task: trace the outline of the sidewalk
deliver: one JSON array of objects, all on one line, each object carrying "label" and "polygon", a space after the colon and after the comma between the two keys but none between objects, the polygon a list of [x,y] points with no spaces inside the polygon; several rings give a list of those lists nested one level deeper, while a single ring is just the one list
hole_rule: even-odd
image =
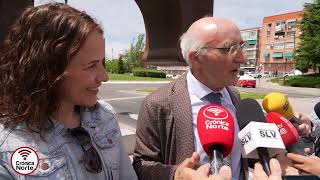
[{"label": "sidewalk", "polygon": [[269,80],[269,78],[267,79],[261,78],[259,84],[259,79],[257,79],[257,87],[261,87],[265,88],[274,89],[276,91],[294,91],[302,93],[308,95],[315,95],[320,96],[320,88],[312,88],[298,87],[282,86],[276,83],[272,83],[271,81],[267,82],[267,80]]},{"label": "sidewalk", "polygon": [[[320,102],[320,89],[318,88],[311,88],[297,87],[293,87],[281,86],[276,83],[268,82],[265,81],[269,79],[260,79],[260,84],[258,78],[257,81],[257,87],[267,88],[270,89],[270,93],[271,91],[280,92],[286,94],[286,92],[288,92],[312,96],[312,97],[301,98],[293,97],[289,97],[289,100],[292,105],[294,112],[303,113],[310,113],[318,102]],[[257,100],[261,103],[263,101],[261,100]]]}]

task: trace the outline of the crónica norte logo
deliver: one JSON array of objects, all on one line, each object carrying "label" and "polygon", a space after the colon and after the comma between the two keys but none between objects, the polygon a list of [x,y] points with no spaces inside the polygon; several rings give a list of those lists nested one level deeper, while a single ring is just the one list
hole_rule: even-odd
[{"label": "cr\u00f3nica norte logo", "polygon": [[16,172],[21,175],[27,175],[33,173],[36,169],[38,165],[38,161],[39,159],[37,154],[32,148],[26,147],[20,147],[16,149],[11,156],[11,165],[15,172]]}]

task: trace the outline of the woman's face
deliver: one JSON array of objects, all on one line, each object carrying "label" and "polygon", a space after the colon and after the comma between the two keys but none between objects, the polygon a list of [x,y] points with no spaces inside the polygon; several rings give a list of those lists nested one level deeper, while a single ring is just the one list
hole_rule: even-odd
[{"label": "woman's face", "polygon": [[84,43],[80,48],[78,52],[72,57],[70,62],[65,71],[66,75],[60,87],[59,94],[59,99],[60,103],[69,104],[73,106],[75,105],[86,106],[92,106],[96,104],[97,100],[98,89],[101,83],[108,80],[108,76],[104,68],[103,63],[105,55],[105,48],[103,36],[101,33],[95,32],[91,32],[88,36]]}]

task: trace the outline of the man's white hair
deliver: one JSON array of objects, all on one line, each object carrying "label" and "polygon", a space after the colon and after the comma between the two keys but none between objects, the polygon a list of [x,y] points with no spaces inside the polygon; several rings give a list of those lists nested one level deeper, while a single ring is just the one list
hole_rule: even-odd
[{"label": "man's white hair", "polygon": [[204,50],[204,48],[206,44],[200,40],[200,39],[196,33],[186,31],[180,38],[180,46],[182,55],[186,62],[189,66],[191,69],[191,65],[189,61],[189,55],[191,51],[197,52],[198,55],[205,55],[207,51],[205,48]]}]

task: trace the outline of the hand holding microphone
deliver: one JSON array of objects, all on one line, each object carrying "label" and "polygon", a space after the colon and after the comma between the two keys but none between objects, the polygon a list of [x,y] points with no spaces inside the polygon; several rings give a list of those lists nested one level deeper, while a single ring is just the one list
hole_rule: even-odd
[{"label": "hand holding microphone", "polygon": [[198,113],[197,122],[197,128],[200,141],[204,150],[210,158],[211,170],[213,174],[218,174],[219,170],[223,165],[223,158],[227,157],[231,152],[234,140],[234,124],[233,119],[231,114],[228,110],[221,106],[217,105],[210,104],[202,107]]},{"label": "hand holding microphone", "polygon": [[312,128],[311,121],[308,116],[302,115],[303,114],[298,114],[298,116],[300,120],[301,124],[299,125],[295,125],[295,127],[298,131],[299,135],[303,137],[307,137],[311,134]]},{"label": "hand holding microphone", "polygon": [[220,171],[218,175],[209,175],[210,170],[210,166],[209,164],[205,164],[201,166],[197,169],[195,171],[195,167],[198,162],[200,158],[199,154],[195,152],[194,152],[191,157],[184,160],[177,168],[174,176],[174,180],[231,180],[232,176],[231,169],[227,166],[223,166]]},{"label": "hand holding microphone", "polygon": [[260,163],[256,163],[254,166],[253,179],[256,180],[282,180],[281,174],[282,176],[281,168],[278,160],[274,159],[271,159],[269,163],[270,168],[271,172],[270,176],[268,177],[266,173],[264,172],[262,167]]},{"label": "hand holding microphone", "polygon": [[302,170],[313,175],[320,176],[320,158],[316,156],[303,156],[298,154],[288,153],[286,157],[293,161],[293,166],[298,169]]}]

